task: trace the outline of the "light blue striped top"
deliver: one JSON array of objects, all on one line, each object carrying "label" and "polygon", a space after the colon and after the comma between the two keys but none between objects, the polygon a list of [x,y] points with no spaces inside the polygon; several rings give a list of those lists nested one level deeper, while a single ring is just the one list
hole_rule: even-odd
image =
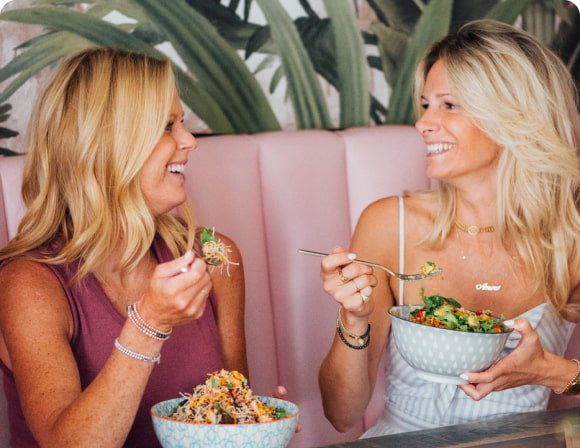
[{"label": "light blue striped top", "polygon": [[[513,413],[538,411],[546,409],[551,389],[541,386],[523,386],[498,392],[493,392],[483,399],[477,402],[465,395],[461,389],[454,385],[427,382],[417,377],[413,369],[400,355],[391,336],[387,345],[388,362],[386,368],[387,387],[385,393],[385,410],[375,425],[361,437],[370,437],[458,424],[481,419],[492,418]],[[576,325],[560,318],[546,302],[529,310],[517,317],[528,319],[538,333],[544,349],[562,357]],[[404,209],[402,197],[400,200],[400,272],[404,272]],[[517,345],[521,336],[516,332],[512,332],[501,355],[506,357]],[[403,287],[400,281],[399,290],[399,304],[403,305]]]}]

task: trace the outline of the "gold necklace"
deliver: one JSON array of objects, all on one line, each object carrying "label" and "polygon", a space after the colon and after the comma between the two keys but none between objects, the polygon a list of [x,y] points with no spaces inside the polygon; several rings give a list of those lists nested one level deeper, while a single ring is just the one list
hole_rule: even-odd
[{"label": "gold necklace", "polygon": [[490,233],[495,231],[495,226],[492,225],[488,226],[481,227],[474,225],[467,225],[461,221],[456,217],[454,219],[454,225],[458,228],[464,232],[469,234],[470,236],[474,236],[480,233]]},{"label": "gold necklace", "polygon": [[[490,255],[484,254],[483,259],[478,262],[476,272],[473,271],[474,262],[473,258],[473,251],[469,244],[468,237],[460,237],[459,242],[460,259],[470,268],[464,269],[475,280],[474,287],[475,291],[481,292],[485,291],[493,293],[501,291],[508,274],[513,274],[514,272],[513,266],[509,265],[504,269],[499,272],[495,272],[487,276],[492,277],[485,280],[477,280],[481,275],[483,260],[497,259],[499,254]],[[511,263],[516,261],[516,257],[512,256],[507,253],[507,260]],[[470,249],[466,253],[466,248]],[[493,282],[489,280],[494,280]]]}]

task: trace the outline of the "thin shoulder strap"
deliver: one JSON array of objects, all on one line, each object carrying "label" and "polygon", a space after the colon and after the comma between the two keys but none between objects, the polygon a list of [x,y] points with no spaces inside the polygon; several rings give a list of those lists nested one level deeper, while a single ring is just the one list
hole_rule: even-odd
[{"label": "thin shoulder strap", "polygon": [[[399,272],[405,272],[405,232],[404,201],[402,196],[399,196]],[[404,282],[399,279],[399,295],[398,304],[403,306],[404,302]]]}]

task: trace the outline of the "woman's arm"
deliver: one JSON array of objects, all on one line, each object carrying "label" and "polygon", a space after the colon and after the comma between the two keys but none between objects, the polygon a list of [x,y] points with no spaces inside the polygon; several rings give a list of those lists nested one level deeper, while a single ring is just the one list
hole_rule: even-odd
[{"label": "woman's arm", "polygon": [[[0,271],[0,327],[9,358],[2,360],[12,368],[26,421],[34,436],[41,446],[105,446],[109,447],[122,446],[131,427],[153,365],[127,357],[111,346],[111,355],[93,382],[83,391],[81,387],[77,364],[71,349],[72,319],[66,296],[54,274],[46,266],[30,261],[14,261]],[[158,266],[152,278],[149,290],[138,306],[143,318],[157,328],[166,328],[199,317],[212,284],[202,259],[195,260],[189,255]],[[119,336],[120,343],[134,351],[151,357],[159,353],[162,342],[146,336],[127,320]],[[191,269],[185,274],[179,274],[180,268],[191,264]]]},{"label": "woman's arm", "polygon": [[[391,322],[386,317],[388,308],[392,305],[393,301],[387,277],[382,271],[374,273],[366,266],[354,263],[349,260],[345,251],[339,249],[323,260],[321,275],[325,290],[343,307],[342,314],[343,323],[350,333],[361,335],[371,322],[371,338],[368,348],[361,350],[355,350],[346,346],[336,333],[329,352],[322,363],[319,374],[319,380],[325,415],[338,431],[348,431],[363,415],[372,394],[376,380],[379,364],[387,339]],[[364,211],[356,227],[351,246],[351,250],[357,257],[382,263],[391,264],[387,254],[397,253],[398,247],[392,246],[392,241],[398,244],[397,212],[398,208],[397,198],[389,198],[373,204]],[[372,299],[365,305],[356,291],[357,287],[362,288],[364,294],[369,295],[366,290],[368,286],[372,287]],[[345,283],[340,279],[338,270],[342,266],[343,276],[352,280]]]},{"label": "woman's arm", "polygon": [[463,391],[474,400],[479,401],[493,391],[498,391],[529,384],[542,385],[559,392],[563,390],[576,373],[578,366],[574,361],[563,358],[546,351],[542,346],[538,334],[531,326],[527,319],[516,319],[511,326],[521,334],[521,340],[514,351],[499,361],[492,367],[484,372],[463,374],[471,384],[460,386]]},{"label": "woman's arm", "polygon": [[210,270],[217,307],[217,323],[220,334],[224,359],[224,367],[228,370],[238,370],[249,378],[246,351],[244,324],[245,290],[244,273],[241,255],[235,243],[226,236],[216,233],[216,237],[221,239],[223,243],[229,246],[232,251],[229,255],[231,261],[240,264],[230,266],[230,277],[226,273],[226,268],[220,273],[220,266]]},{"label": "woman's arm", "polygon": [[[573,361],[558,356],[544,350],[540,340],[539,336],[526,319],[517,319],[512,323],[513,328],[521,334],[521,340],[514,351],[484,372],[474,373],[469,372],[465,373],[467,379],[471,384],[460,386],[463,391],[474,400],[480,400],[492,392],[528,384],[542,385],[559,392],[564,389],[576,372],[577,364]],[[565,318],[572,322],[578,322],[580,315],[578,311],[580,304],[580,285],[578,281],[578,274],[580,270],[580,255],[572,265],[571,276],[574,280],[572,291],[569,298],[567,310],[564,314]]]}]

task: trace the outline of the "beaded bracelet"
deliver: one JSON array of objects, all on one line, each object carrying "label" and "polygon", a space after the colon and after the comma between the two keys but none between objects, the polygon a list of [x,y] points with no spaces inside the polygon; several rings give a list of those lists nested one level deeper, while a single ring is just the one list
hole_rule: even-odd
[{"label": "beaded bracelet", "polygon": [[361,345],[357,346],[349,343],[344,336],[344,335],[341,328],[337,325],[337,332],[342,342],[348,347],[355,350],[361,350],[367,348],[370,342],[370,322],[368,325],[366,335],[367,333],[367,338],[365,342]]},{"label": "beaded bracelet", "polygon": [[128,316],[134,325],[143,333],[152,338],[163,341],[169,338],[172,332],[172,329],[167,332],[162,331],[155,328],[148,324],[141,316],[138,311],[137,307],[137,303],[133,303],[135,304],[130,304],[127,308],[127,312]]},{"label": "beaded bracelet", "polygon": [[574,361],[577,365],[577,369],[575,374],[567,384],[561,391],[553,391],[557,394],[563,394],[567,392],[572,386],[575,382],[576,384],[580,377],[580,361],[577,359],[571,359],[571,361]]},{"label": "beaded bracelet", "polygon": [[121,344],[117,338],[114,343],[115,348],[125,355],[134,359],[150,363],[160,363],[160,353],[156,356],[152,357],[139,353],[133,351],[127,348]]},{"label": "beaded bracelet", "polygon": [[342,306],[338,308],[337,319],[337,328],[340,329],[343,335],[345,334],[349,337],[357,342],[361,346],[365,344],[365,339],[369,336],[370,332],[370,322],[368,325],[366,330],[364,334],[360,335],[356,335],[348,331],[344,325],[342,321],[341,314]]}]

